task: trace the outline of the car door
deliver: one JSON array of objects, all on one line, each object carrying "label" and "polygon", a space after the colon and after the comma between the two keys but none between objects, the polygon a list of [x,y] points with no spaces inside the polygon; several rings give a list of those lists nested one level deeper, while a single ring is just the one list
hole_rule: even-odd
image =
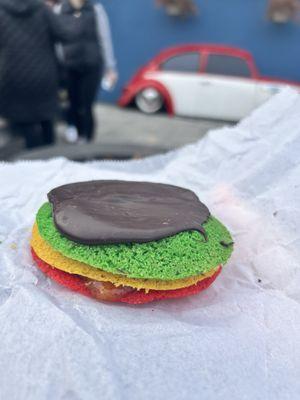
[{"label": "car door", "polygon": [[256,85],[256,106],[258,107],[269,99],[274,95],[278,93],[283,89],[288,87],[288,83],[274,82],[265,80],[261,79],[262,80],[257,80]]},{"label": "car door", "polygon": [[256,85],[255,81],[251,76],[251,71],[247,62],[243,58],[230,55],[214,53],[207,54],[204,73],[199,75],[197,83],[197,104],[198,116],[203,117],[233,121],[237,121],[250,113],[255,107],[256,103],[255,99]]},{"label": "car door", "polygon": [[197,115],[197,84],[200,68],[200,53],[197,51],[192,51],[173,56],[161,63],[159,70],[154,72],[147,73],[147,78],[156,80],[163,84],[166,88],[171,96],[173,103],[175,114],[183,116],[193,116]]}]

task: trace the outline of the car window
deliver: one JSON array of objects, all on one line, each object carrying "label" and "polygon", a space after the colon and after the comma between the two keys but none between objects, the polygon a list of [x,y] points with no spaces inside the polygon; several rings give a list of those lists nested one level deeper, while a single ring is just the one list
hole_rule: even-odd
[{"label": "car window", "polygon": [[161,70],[166,71],[189,72],[198,72],[200,67],[200,54],[197,52],[193,52],[191,53],[187,53],[176,56],[170,58],[166,61],[161,64]]},{"label": "car window", "polygon": [[207,73],[223,75],[229,76],[250,77],[251,73],[248,65],[246,61],[241,58],[232,56],[212,54],[208,58],[206,69]]}]

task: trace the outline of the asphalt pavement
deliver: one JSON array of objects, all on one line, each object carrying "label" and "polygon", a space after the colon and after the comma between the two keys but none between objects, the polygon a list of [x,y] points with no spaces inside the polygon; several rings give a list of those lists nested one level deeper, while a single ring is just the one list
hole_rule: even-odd
[{"label": "asphalt pavement", "polygon": [[210,130],[229,124],[221,121],[172,117],[164,113],[153,115],[146,115],[133,108],[122,109],[114,105],[100,103],[95,106],[96,128],[95,143],[70,145],[65,143],[63,139],[63,133],[65,129],[65,124],[60,122],[57,126],[58,140],[56,145],[43,148],[38,148],[28,152],[23,150],[24,143],[22,139],[11,138],[5,125],[0,120],[0,159],[8,160],[23,159],[45,159],[62,156],[75,160],[83,160],[109,158],[118,158],[125,159],[135,157],[142,157],[171,150],[196,141],[200,139]]},{"label": "asphalt pavement", "polygon": [[198,119],[171,117],[164,113],[153,115],[146,115],[133,108],[128,108],[124,109],[114,106],[103,104],[98,104],[95,109],[95,114],[97,121],[97,128],[95,140],[97,143],[110,144],[126,143],[129,144],[149,146],[155,146],[167,149],[173,149],[198,140],[210,130],[223,126],[228,123],[217,121]]}]

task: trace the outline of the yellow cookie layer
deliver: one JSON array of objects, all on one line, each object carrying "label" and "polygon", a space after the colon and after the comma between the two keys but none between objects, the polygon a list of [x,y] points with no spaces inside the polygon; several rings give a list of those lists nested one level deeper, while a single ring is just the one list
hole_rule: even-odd
[{"label": "yellow cookie layer", "polygon": [[204,275],[177,280],[167,281],[161,280],[128,278],[126,276],[109,273],[81,262],[68,258],[55,250],[40,236],[36,223],[33,228],[31,243],[31,245],[38,257],[48,264],[60,270],[73,274],[84,276],[94,280],[108,282],[110,282],[117,286],[129,286],[137,289],[154,290],[171,290],[178,289],[190,286],[202,280],[211,276],[216,272],[217,268]]}]

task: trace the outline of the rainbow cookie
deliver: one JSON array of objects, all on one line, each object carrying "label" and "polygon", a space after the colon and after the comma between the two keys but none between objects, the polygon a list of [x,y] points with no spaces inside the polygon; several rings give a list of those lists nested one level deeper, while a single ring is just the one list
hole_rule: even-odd
[{"label": "rainbow cookie", "polygon": [[51,191],[48,195],[49,203],[45,203],[38,211],[32,235],[31,244],[33,257],[38,267],[52,279],[65,286],[80,293],[100,300],[138,304],[170,298],[184,297],[204,290],[214,281],[229,258],[233,249],[232,239],[226,228],[215,218],[211,216],[206,206],[202,204],[193,192],[179,187],[154,183],[117,181],[92,181],[61,186]]}]

